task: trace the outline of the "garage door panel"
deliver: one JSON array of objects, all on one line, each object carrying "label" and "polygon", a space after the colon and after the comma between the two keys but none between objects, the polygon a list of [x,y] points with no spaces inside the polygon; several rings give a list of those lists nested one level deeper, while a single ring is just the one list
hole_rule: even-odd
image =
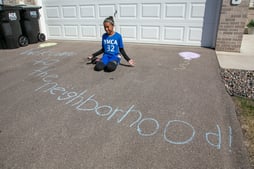
[{"label": "garage door panel", "polygon": [[186,16],[186,9],[187,3],[176,3],[174,4],[166,4],[165,17],[167,19],[179,19],[183,20]]},{"label": "garage door panel", "polygon": [[88,18],[95,19],[96,17],[96,10],[95,5],[81,5],[80,8],[80,17],[83,18]]},{"label": "garage door panel", "polygon": [[160,18],[161,16],[161,4],[142,4],[141,6],[142,12],[140,13],[142,13],[141,17],[144,18]]},{"label": "garage door panel", "polygon": [[95,25],[81,25],[81,38],[89,38],[96,39],[97,35],[97,26]]},{"label": "garage door panel", "polygon": [[76,18],[78,17],[77,13],[78,15],[77,8],[76,6],[63,6],[62,8],[63,18]]},{"label": "garage door panel", "polygon": [[61,27],[61,25],[49,25],[48,28],[48,35],[51,37],[59,37],[60,38],[62,34]]},{"label": "garage door panel", "polygon": [[119,18],[127,19],[130,18],[130,19],[133,18],[133,19],[137,18],[137,12],[138,4],[120,4],[119,7],[120,12],[119,16],[120,14]]},{"label": "garage door panel", "polygon": [[195,27],[189,27],[188,30],[188,36],[186,37],[188,37],[187,41],[192,41],[196,42],[201,41],[202,29],[203,28]]},{"label": "garage door panel", "polygon": [[191,7],[189,8],[191,8],[190,17],[192,19],[199,19],[203,20],[205,9],[205,4],[203,3],[191,3]]},{"label": "garage door panel", "polygon": [[160,31],[160,27],[156,26],[141,26],[141,40],[159,40]]},{"label": "garage door panel", "polygon": [[100,18],[104,18],[110,16],[112,16],[116,10],[115,5],[114,4],[106,5],[102,4],[104,5],[99,5],[99,16]]},{"label": "garage door panel", "polygon": [[74,38],[78,38],[79,37],[78,34],[78,26],[76,25],[63,25],[64,31],[64,36],[68,38],[72,38],[70,39]]},{"label": "garage door panel", "polygon": [[60,13],[59,7],[57,6],[47,6],[46,8],[46,12],[45,12],[46,14],[46,18],[61,18]]},{"label": "garage door panel", "polygon": [[165,27],[164,40],[169,41],[176,41],[180,42],[184,40],[184,32],[185,28],[183,27]]},{"label": "garage door panel", "polygon": [[99,40],[101,40],[101,38],[105,32],[104,27],[105,26],[101,25],[99,27],[99,32],[100,30],[99,35]]},{"label": "garage door panel", "polygon": [[[109,0],[105,1],[99,0],[93,1],[95,0],[71,0],[73,1],[65,0],[43,0],[43,7],[45,16],[48,38],[70,39],[95,40],[100,41],[102,36],[105,32],[102,21],[107,17],[116,14],[115,20],[116,24],[115,30],[119,32],[123,35],[125,41],[132,42],[170,44],[177,44],[201,46],[202,41],[207,44],[215,38],[213,32],[213,36],[205,36],[206,40],[204,40],[204,32],[212,32],[215,30],[204,31],[204,18],[206,10],[206,5],[208,0],[130,0],[126,2],[125,0]],[[210,17],[209,24],[216,25],[215,20],[215,14],[210,16],[210,15],[218,6],[218,0],[214,0],[215,5],[211,5],[212,2],[209,2],[213,9],[209,9],[209,15]]]},{"label": "garage door panel", "polygon": [[137,30],[138,30],[137,26],[134,25],[130,26],[132,25],[121,25],[119,26],[120,32],[126,32],[123,34],[123,38],[129,40],[133,40],[137,39]]}]

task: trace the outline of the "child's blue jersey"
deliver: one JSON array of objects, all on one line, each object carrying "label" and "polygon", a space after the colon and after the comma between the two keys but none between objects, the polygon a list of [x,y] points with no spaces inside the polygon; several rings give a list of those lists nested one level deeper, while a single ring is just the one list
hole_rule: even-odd
[{"label": "child's blue jersey", "polygon": [[104,54],[114,55],[118,55],[120,53],[119,48],[124,48],[123,42],[121,34],[120,34],[116,32],[115,31],[114,35],[110,36],[106,33],[103,35],[102,40],[102,46],[104,49]]}]

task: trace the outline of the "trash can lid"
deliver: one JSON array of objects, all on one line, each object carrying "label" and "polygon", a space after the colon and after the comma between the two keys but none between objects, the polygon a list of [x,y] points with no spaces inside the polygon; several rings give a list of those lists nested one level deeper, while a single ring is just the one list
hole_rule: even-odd
[{"label": "trash can lid", "polygon": [[26,5],[20,4],[22,5],[15,5],[18,7],[22,9],[38,9],[43,8],[41,6],[31,5]]},{"label": "trash can lid", "polygon": [[8,5],[2,5],[1,3],[0,7],[0,11],[13,10],[19,10],[22,9],[18,6]]}]

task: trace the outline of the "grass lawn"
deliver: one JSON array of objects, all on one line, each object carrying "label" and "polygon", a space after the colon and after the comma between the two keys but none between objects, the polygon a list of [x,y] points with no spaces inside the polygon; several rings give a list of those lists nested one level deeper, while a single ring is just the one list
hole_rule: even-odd
[{"label": "grass lawn", "polygon": [[235,102],[237,115],[241,125],[243,132],[245,141],[244,141],[249,153],[250,158],[251,166],[254,167],[254,100],[249,99],[245,98],[237,97],[233,97],[233,101]]}]

